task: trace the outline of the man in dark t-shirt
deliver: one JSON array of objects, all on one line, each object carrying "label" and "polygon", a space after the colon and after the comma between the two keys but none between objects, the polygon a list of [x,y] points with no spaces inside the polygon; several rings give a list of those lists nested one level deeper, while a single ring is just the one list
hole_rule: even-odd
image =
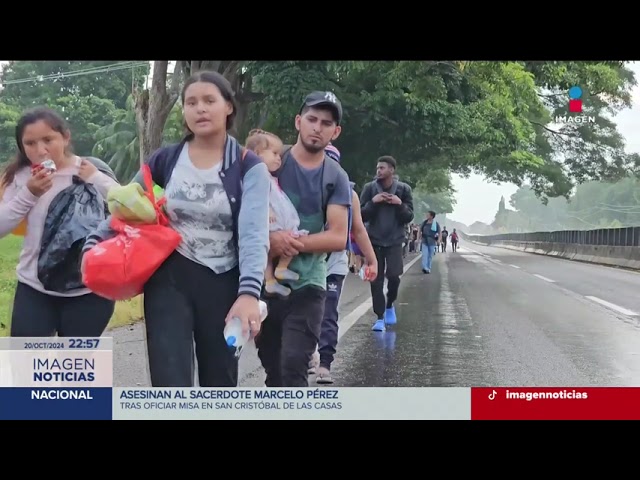
[{"label": "man in dark t-shirt", "polygon": [[295,206],[300,218],[299,230],[307,230],[310,234],[295,239],[286,232],[271,232],[270,244],[274,257],[284,255],[293,257],[288,268],[299,275],[298,280],[282,280],[292,290],[287,299],[274,298],[268,300],[269,313],[256,340],[258,355],[266,372],[266,387],[308,387],[308,366],[319,340],[326,295],[326,257],[329,252],[344,251],[348,232],[348,209],[351,204],[351,192],[348,175],[339,165],[330,165],[340,169],[326,208],[326,229],[323,205],[323,170],[325,162],[336,162],[325,155],[325,147],[339,136],[341,128],[342,106],[332,92],[313,92],[305,100],[300,112],[296,117],[295,124],[299,133],[297,141],[290,149],[285,150],[280,169],[277,174],[280,186]]}]

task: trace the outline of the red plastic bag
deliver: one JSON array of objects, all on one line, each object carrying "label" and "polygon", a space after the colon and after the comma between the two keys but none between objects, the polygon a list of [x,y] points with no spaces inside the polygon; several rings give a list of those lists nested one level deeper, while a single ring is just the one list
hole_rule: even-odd
[{"label": "red plastic bag", "polygon": [[156,202],[153,192],[151,174],[147,165],[144,165],[143,172],[146,194],[154,205],[157,213],[157,224],[128,224],[114,217],[111,218],[111,228],[118,232],[115,237],[99,243],[84,254],[84,272],[83,281],[86,287],[102,297],[114,300],[123,300],[130,299],[142,293],[145,284],[166,259],[172,254],[183,238],[180,234],[168,226],[168,220],[161,207],[165,200],[164,196],[160,201]]}]

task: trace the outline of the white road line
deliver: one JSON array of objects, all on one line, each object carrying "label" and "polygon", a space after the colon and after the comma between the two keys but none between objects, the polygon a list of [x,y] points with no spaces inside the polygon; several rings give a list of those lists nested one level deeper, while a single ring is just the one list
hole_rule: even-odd
[{"label": "white road line", "polygon": [[[372,302],[370,298],[363,302],[343,318],[339,320],[339,324],[338,340],[362,317],[365,315],[372,306]],[[421,259],[422,255],[420,254],[415,258],[413,259],[404,266],[402,277],[415,263]]]},{"label": "white road line", "polygon": [[464,247],[469,251],[482,257],[488,261],[495,264],[499,265],[503,265],[504,264],[501,260],[495,259],[488,255],[470,248],[468,247]]},{"label": "white road line", "polygon": [[489,255],[470,248],[466,247],[467,249],[491,262],[497,264],[503,264],[502,260],[495,259]]},{"label": "white road line", "polygon": [[520,269],[522,268],[516,265],[511,264],[508,266],[512,266],[511,267],[516,269]]},{"label": "white road line", "polygon": [[639,314],[633,311],[627,309],[594,296],[586,296],[586,298],[618,312],[624,315],[631,316],[638,316]]},{"label": "white road line", "polygon": [[553,280],[538,274],[535,274],[533,275],[547,282],[551,283],[555,283],[555,281]]},{"label": "white road line", "polygon": [[487,255],[476,250],[472,249],[467,246],[465,246],[464,249],[474,253],[481,256],[485,256]]}]

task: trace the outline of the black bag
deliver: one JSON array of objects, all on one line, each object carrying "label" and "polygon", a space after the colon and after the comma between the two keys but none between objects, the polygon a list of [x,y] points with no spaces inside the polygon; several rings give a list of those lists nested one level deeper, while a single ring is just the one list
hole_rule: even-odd
[{"label": "black bag", "polygon": [[80,260],[82,248],[89,233],[96,229],[99,223],[107,217],[108,208],[105,200],[92,184],[86,183],[77,176],[73,176],[73,184],[60,192],[51,202],[45,222],[38,262],[38,277],[45,289],[55,292],[64,293],[84,287],[81,276],[80,267]]}]

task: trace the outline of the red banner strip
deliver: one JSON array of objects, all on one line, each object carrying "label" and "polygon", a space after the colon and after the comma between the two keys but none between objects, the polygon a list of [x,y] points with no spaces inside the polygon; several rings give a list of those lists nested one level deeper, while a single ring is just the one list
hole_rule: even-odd
[{"label": "red banner strip", "polygon": [[539,387],[534,388],[510,387],[480,388],[475,386],[471,391],[471,420],[636,420],[640,419],[640,388],[612,387],[593,388],[573,387]]}]

